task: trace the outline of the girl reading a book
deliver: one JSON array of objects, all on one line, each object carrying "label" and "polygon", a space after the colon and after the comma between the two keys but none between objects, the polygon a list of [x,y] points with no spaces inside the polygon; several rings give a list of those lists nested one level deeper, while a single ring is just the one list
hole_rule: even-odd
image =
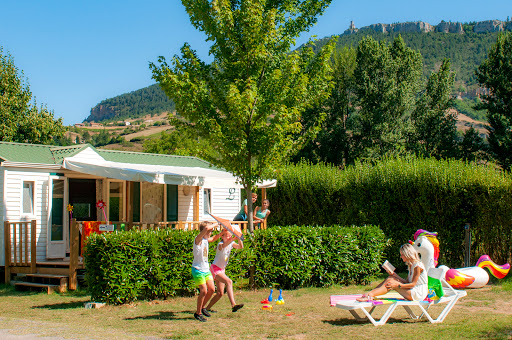
[{"label": "girl reading a book", "polygon": [[411,244],[403,244],[400,249],[400,254],[402,259],[408,266],[408,274],[407,279],[403,279],[394,272],[389,272],[388,270],[389,277],[378,285],[376,288],[356,299],[358,301],[364,302],[373,300],[377,296],[385,294],[392,289],[396,291],[406,299],[409,300],[421,301],[425,299],[428,293],[428,277],[425,268],[420,260],[417,252]]}]

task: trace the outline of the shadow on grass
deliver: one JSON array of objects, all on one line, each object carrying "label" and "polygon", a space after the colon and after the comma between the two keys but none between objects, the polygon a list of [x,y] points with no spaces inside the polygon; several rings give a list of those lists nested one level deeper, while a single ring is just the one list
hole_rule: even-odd
[{"label": "shadow on grass", "polygon": [[48,309],[53,310],[68,309],[83,308],[84,306],[84,301],[76,301],[74,302],[70,302],[53,304],[49,304],[37,306],[32,306],[33,309]]},{"label": "shadow on grass", "polygon": [[[369,320],[365,321],[357,321],[356,319],[352,318],[339,318],[341,319],[331,320],[322,320],[323,323],[330,324],[334,326],[342,326],[363,325],[372,325],[372,324]],[[386,324],[403,323],[410,323],[410,320],[408,321],[405,319],[389,318]],[[419,321],[414,321],[417,322]]]},{"label": "shadow on grass", "polygon": [[187,310],[185,311],[179,311],[175,312],[169,311],[162,311],[157,314],[142,316],[135,317],[131,318],[125,318],[125,320],[194,320],[193,313],[194,315],[194,311]]},{"label": "shadow on grass", "polygon": [[492,331],[488,332],[482,332],[480,338],[493,339],[512,339],[512,326],[505,326],[503,327],[495,327]]}]

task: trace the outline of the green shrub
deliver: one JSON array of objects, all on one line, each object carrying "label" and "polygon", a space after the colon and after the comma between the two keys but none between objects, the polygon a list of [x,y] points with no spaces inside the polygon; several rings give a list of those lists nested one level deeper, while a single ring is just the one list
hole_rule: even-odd
[{"label": "green shrub", "polygon": [[[335,227],[282,227],[256,231],[254,236],[245,238],[243,250],[233,250],[226,273],[236,283],[246,282],[252,265],[255,269],[254,274],[254,285],[261,287],[278,286],[285,289],[309,286],[326,286],[330,285],[368,282],[377,271],[382,260],[382,252],[386,242],[381,229],[372,226],[358,227]],[[152,299],[193,293],[195,289],[191,275],[192,253],[192,245],[197,232],[168,230],[148,231],[115,232],[110,234],[92,235],[87,239],[84,251],[87,284],[92,300],[116,304],[126,303],[140,299]],[[210,243],[210,262],[215,255],[215,243]]]},{"label": "green shrub", "polygon": [[438,232],[441,250],[440,263],[453,267],[463,265],[464,241],[464,225],[470,222],[473,237],[472,252],[472,262],[476,262],[478,256],[487,254],[497,263],[504,263],[511,260],[512,248],[512,177],[507,173],[500,172],[491,166],[465,163],[461,161],[408,158],[404,159],[388,159],[374,164],[358,163],[343,170],[323,164],[314,165],[303,163],[284,167],[277,176],[278,186],[268,191],[272,212],[268,220],[269,225],[362,225],[367,224],[378,225],[392,241],[386,251],[394,265],[401,264],[398,249],[400,245],[411,239],[416,230],[421,229]]},{"label": "green shrub", "polygon": [[256,257],[255,263],[255,284],[259,287],[277,286],[286,289],[310,286],[317,286],[322,287],[337,284],[365,283],[370,281],[378,270],[381,262],[386,241],[384,235],[380,229],[372,226],[358,227],[295,227],[275,227],[255,233],[253,244],[253,248]]}]

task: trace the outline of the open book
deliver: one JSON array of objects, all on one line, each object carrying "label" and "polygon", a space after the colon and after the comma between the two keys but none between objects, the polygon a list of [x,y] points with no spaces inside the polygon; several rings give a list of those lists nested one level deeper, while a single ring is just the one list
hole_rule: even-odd
[{"label": "open book", "polygon": [[387,260],[382,264],[382,268],[387,271],[390,275],[394,273],[395,269],[395,267]]}]

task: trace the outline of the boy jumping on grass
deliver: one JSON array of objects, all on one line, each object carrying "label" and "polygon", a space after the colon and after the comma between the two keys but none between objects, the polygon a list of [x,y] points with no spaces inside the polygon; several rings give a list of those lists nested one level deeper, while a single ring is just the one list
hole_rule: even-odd
[{"label": "boy jumping on grass", "polygon": [[217,240],[220,236],[220,233],[211,238],[211,234],[213,230],[218,224],[216,223],[202,222],[199,226],[199,233],[194,240],[193,253],[192,274],[194,281],[200,292],[197,301],[197,309],[194,314],[194,318],[202,322],[208,321],[205,317],[210,317],[210,313],[204,308],[206,302],[208,302],[215,291],[215,288],[212,276],[209,269],[208,256],[208,251],[209,243]]}]

